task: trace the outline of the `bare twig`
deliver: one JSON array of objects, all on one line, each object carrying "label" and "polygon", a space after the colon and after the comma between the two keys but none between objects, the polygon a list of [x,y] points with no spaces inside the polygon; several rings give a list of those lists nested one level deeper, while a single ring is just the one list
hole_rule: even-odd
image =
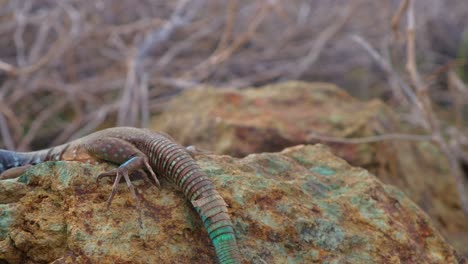
[{"label": "bare twig", "polygon": [[156,65],[160,68],[163,68],[169,64],[177,55],[184,51],[188,50],[193,46],[194,42],[198,41],[203,38],[207,37],[210,34],[214,34],[212,33],[222,25],[217,21],[211,21],[213,22],[209,25],[200,29],[200,30],[193,34],[188,38],[174,45],[159,59]]},{"label": "bare twig", "polygon": [[427,85],[422,82],[416,63],[415,17],[414,10],[414,0],[409,0],[407,12],[408,16],[407,35],[407,61],[406,68],[409,74],[413,87],[417,92],[417,96],[423,107],[422,109],[425,118],[430,125],[430,129],[433,135],[434,140],[440,147],[448,161],[451,174],[455,182],[457,188],[461,206],[464,212],[468,215],[468,197],[466,193],[464,175],[455,152],[450,147],[446,139],[444,138],[441,127],[440,122],[435,115],[432,107],[432,103],[429,97]]},{"label": "bare twig", "polygon": [[51,21],[47,20],[45,22],[40,25],[38,35],[29,53],[28,60],[29,61],[35,61],[39,58],[40,54],[44,48],[44,47],[46,43],[47,37],[51,28],[50,22]]},{"label": "bare twig", "polygon": [[27,13],[28,13],[32,5],[32,1],[26,1],[22,7],[18,10],[16,10],[15,15],[17,25],[16,30],[14,35],[14,39],[15,43],[17,56],[16,55],[17,61],[17,63],[20,67],[26,64],[28,62],[26,61],[25,46],[23,36],[25,30]]},{"label": "bare twig", "polygon": [[453,86],[462,97],[464,97],[468,98],[468,88],[467,86],[453,70],[449,70],[448,73],[448,79],[449,83],[453,85]]},{"label": "bare twig", "polygon": [[14,66],[5,62],[1,61],[0,62],[0,70],[2,70],[9,74],[13,75],[17,75],[16,74],[18,71],[17,67]]},{"label": "bare twig", "polygon": [[468,64],[468,60],[460,60],[454,59],[456,60],[451,60],[448,62],[437,68],[433,71],[425,76],[423,79],[424,82],[429,83],[436,81],[437,79],[441,77],[441,75],[445,74],[450,71],[456,67],[460,67]]},{"label": "bare twig", "polygon": [[464,98],[468,98],[468,89],[461,80],[458,76],[453,70],[449,70],[447,75],[448,79],[448,87],[454,101],[454,107],[456,127],[461,130],[463,126],[463,115],[462,111]]},{"label": "bare twig", "polygon": [[348,144],[361,144],[377,142],[389,140],[397,140],[420,141],[429,141],[433,140],[433,135],[419,135],[403,134],[395,133],[372,136],[355,138],[344,138],[327,136],[316,133],[309,133],[308,137],[308,141],[312,141],[313,139],[330,142]]},{"label": "bare twig", "polygon": [[143,87],[141,83],[144,72],[142,65],[143,58],[155,47],[168,40],[175,30],[185,24],[192,20],[196,13],[202,2],[202,0],[194,1],[191,9],[187,7],[190,1],[186,0],[179,0],[175,9],[170,18],[161,28],[150,33],[138,47],[134,52],[132,52],[127,64],[127,78],[121,105],[118,112],[118,125],[137,125],[138,109],[139,103],[148,99],[141,96],[143,96],[139,87]]},{"label": "bare twig", "polygon": [[226,48],[230,40],[231,40],[234,22],[236,18],[236,12],[238,9],[238,0],[229,0],[229,3],[227,9],[227,14],[223,31],[223,33],[216,49],[214,53],[218,53],[222,50]]},{"label": "bare twig", "polygon": [[[411,80],[415,88],[418,93],[427,93],[427,88],[422,81],[416,65],[416,58],[415,29],[414,6],[414,0],[408,0],[408,5],[407,12],[408,10],[407,43],[407,61],[406,68],[409,74]],[[418,98],[421,99],[421,96]]]},{"label": "bare twig", "polygon": [[[386,74],[390,80],[392,80],[399,85],[403,94],[407,96],[408,101],[417,106],[421,113],[423,106],[418,99],[416,95],[411,88],[399,75],[385,59],[365,40],[361,37],[356,35],[352,35],[351,38],[353,40],[364,48],[371,56],[378,65]],[[426,120],[421,118],[425,127],[429,126],[424,122]],[[392,88],[396,86],[391,85]]]},{"label": "bare twig", "polygon": [[60,111],[66,106],[67,102],[66,100],[63,100],[58,102],[51,107],[41,112],[33,122],[27,133],[20,142],[17,149],[22,151],[29,150],[29,145],[34,138],[35,138],[36,134],[42,126],[46,120],[52,117],[58,112]]},{"label": "bare twig", "polygon": [[144,18],[137,21],[122,25],[114,26],[108,26],[101,29],[98,28],[97,30],[92,32],[92,34],[99,35],[125,35],[134,33],[140,31],[144,31],[144,30],[161,26],[165,22],[160,18]]},{"label": "bare twig", "polygon": [[231,45],[225,49],[212,54],[208,59],[204,61],[199,64],[192,70],[184,74],[184,78],[191,79],[195,79],[200,81],[208,77],[213,71],[215,66],[223,62],[233,55],[239,48],[252,38],[258,28],[269,12],[272,8],[271,4],[267,3],[263,3],[261,6],[259,11],[255,13],[255,16],[252,22],[244,33],[235,39]]},{"label": "bare twig", "polygon": [[114,103],[115,104],[111,104],[103,106],[93,113],[89,114],[85,119],[84,124],[86,124],[70,136],[70,139],[76,139],[88,134],[96,130],[105,120],[108,115],[112,112],[116,112],[118,108],[118,104]]},{"label": "bare twig", "polygon": [[3,143],[4,143],[6,148],[10,150],[13,150],[15,147],[12,136],[11,135],[10,130],[7,123],[5,118],[3,114],[0,114],[0,130],[2,138]]},{"label": "bare twig", "polygon": [[1,102],[0,107],[0,113],[3,117],[5,120],[5,128],[9,128],[7,129],[9,130],[4,132],[9,134],[5,134],[5,140],[7,141],[11,141],[11,142],[10,146],[14,146],[16,141],[17,141],[18,137],[22,132],[22,128],[17,116],[12,110],[6,102]]},{"label": "bare twig", "polygon": [[322,31],[314,41],[313,44],[308,53],[299,63],[299,64],[289,76],[293,79],[298,79],[316,62],[324,47],[332,37],[338,33],[343,27],[346,23],[357,5],[357,1],[353,1],[352,3],[346,6],[344,10],[342,10],[336,21]]},{"label": "bare twig", "polygon": [[400,29],[399,31],[401,20],[402,18],[409,5],[409,0],[402,0],[400,3],[398,10],[394,16],[392,17],[391,24],[392,29],[396,37],[399,38],[400,34]]},{"label": "bare twig", "polygon": [[148,83],[148,75],[143,73],[142,78],[140,84],[140,95],[141,93],[140,100],[141,122],[140,126],[142,127],[146,127],[149,123],[149,108]]}]

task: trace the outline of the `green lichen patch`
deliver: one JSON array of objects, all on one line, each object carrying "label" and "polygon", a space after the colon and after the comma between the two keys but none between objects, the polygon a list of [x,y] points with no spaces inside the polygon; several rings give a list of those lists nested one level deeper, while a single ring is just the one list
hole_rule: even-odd
[{"label": "green lichen patch", "polygon": [[51,175],[55,174],[54,168],[56,168],[54,166],[56,162],[50,161],[52,162],[47,162],[41,163],[28,170],[23,174],[19,177],[18,181],[22,183],[29,184],[38,181],[37,177],[41,175],[47,177]]},{"label": "green lichen patch", "polygon": [[13,218],[11,214],[11,206],[6,204],[0,204],[0,240],[4,240],[10,231],[10,226],[13,222]]},{"label": "green lichen patch", "polygon": [[351,204],[357,208],[359,215],[383,231],[387,231],[391,228],[388,224],[388,215],[383,209],[379,208],[378,202],[371,197],[353,196],[355,197],[351,197]]},{"label": "green lichen patch", "polygon": [[320,165],[319,166],[315,166],[310,169],[312,171],[321,175],[326,176],[330,176],[335,174],[336,172],[332,169],[326,166]]},{"label": "green lichen patch", "polygon": [[332,188],[330,186],[315,179],[311,179],[307,181],[306,181],[303,187],[305,191],[314,197],[322,197],[322,198],[326,197],[329,192],[330,192]]},{"label": "green lichen patch", "polygon": [[345,232],[335,223],[328,220],[322,219],[317,219],[313,222],[310,222],[303,219],[298,219],[297,227],[297,231],[299,234],[300,239],[306,242],[312,242],[317,246],[325,250],[332,251],[338,250],[338,249],[343,242],[345,237]]}]

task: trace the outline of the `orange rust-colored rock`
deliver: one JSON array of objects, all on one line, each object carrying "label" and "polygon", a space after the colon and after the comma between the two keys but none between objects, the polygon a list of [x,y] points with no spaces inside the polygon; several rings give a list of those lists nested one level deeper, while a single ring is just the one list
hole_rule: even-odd
[{"label": "orange rust-colored rock", "polygon": [[461,210],[456,189],[445,159],[436,146],[430,142],[398,141],[383,141],[366,144],[346,144],[321,141],[311,135],[312,133],[340,138],[358,138],[401,131],[400,124],[387,106],[378,100],[363,102],[352,97],[332,84],[320,83],[287,82],[263,87],[238,90],[225,90],[210,88],[201,88],[188,91],[175,98],[163,114],[153,119],[153,129],[167,132],[178,141],[186,145],[194,145],[202,149],[210,150],[218,154],[226,154],[240,157],[252,153],[279,151],[288,146],[321,142],[330,146],[333,152],[353,165],[366,168],[386,183],[392,184],[401,189],[430,215],[435,224],[459,251],[468,256],[468,218]]},{"label": "orange rust-colored rock", "polygon": [[[365,170],[353,167],[343,160],[336,157],[323,145],[293,147],[280,153],[253,154],[241,159],[224,156],[198,156],[199,163],[229,205],[240,249],[245,263],[461,263],[452,247],[446,243],[424,212],[396,188],[383,184]],[[136,211],[126,186],[123,182],[110,209],[104,208],[112,183],[95,184],[95,176],[110,168],[104,165],[92,165],[73,162],[47,162],[33,167],[18,179],[0,181],[0,188],[12,196],[0,196],[0,261],[14,263],[215,263],[214,250],[196,213],[177,191],[164,181],[162,190],[141,180],[134,180],[142,200],[143,214],[143,229],[138,226]]]}]

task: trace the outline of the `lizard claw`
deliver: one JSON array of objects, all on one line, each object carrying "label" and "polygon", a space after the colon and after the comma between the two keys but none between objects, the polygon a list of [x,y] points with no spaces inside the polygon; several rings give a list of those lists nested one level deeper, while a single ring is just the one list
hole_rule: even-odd
[{"label": "lizard claw", "polygon": [[109,209],[113,199],[117,191],[117,187],[122,177],[122,175],[127,184],[127,186],[131,193],[133,199],[137,208],[138,214],[138,221],[141,228],[142,226],[142,211],[140,205],[140,201],[136,193],[136,190],[130,179],[128,171],[129,170],[125,167],[120,167],[116,169],[108,172],[107,173],[103,173],[98,176],[105,177],[112,177],[113,175],[117,175],[116,176],[112,189],[111,193],[108,199],[106,204],[106,208]]},{"label": "lizard claw", "polygon": [[143,169],[139,169],[138,171],[132,173],[131,176],[138,175],[138,177],[142,179],[145,183],[153,184],[152,182],[145,171]]},{"label": "lizard claw", "polygon": [[117,176],[117,169],[112,169],[112,170],[105,172],[99,174],[96,178],[96,183],[99,185],[100,180],[103,178],[113,178]]},{"label": "lizard claw", "polygon": [[158,180],[156,175],[153,170],[149,164],[147,159],[144,160],[144,165],[147,171],[150,173],[154,180],[154,184],[156,185],[158,189],[161,189],[161,186],[159,180]]},{"label": "lizard claw", "polygon": [[131,193],[133,199],[136,205],[138,213],[138,222],[142,228],[142,215],[140,205],[140,201],[136,193],[135,188],[130,179],[129,174],[138,173],[143,173],[143,178],[149,180],[149,178],[145,171],[149,172],[154,180],[154,184],[160,189],[160,183],[148,162],[147,158],[135,156],[120,165],[118,168],[99,174],[96,179],[96,180],[99,185],[99,180],[105,177],[109,177],[110,178],[115,177],[111,193],[107,201],[106,209],[109,209],[115,195],[117,191],[117,187],[120,181],[123,177]]},{"label": "lizard claw", "polygon": [[[159,182],[155,183],[151,180],[150,179],[147,174],[143,169],[140,169],[136,171],[135,172],[129,173],[131,178],[132,177],[135,176],[142,179],[147,183],[153,184],[160,188]],[[104,178],[115,179],[115,178],[117,175],[117,169],[112,169],[112,170],[105,172],[99,174],[96,178],[96,182],[99,186],[100,181]]]}]

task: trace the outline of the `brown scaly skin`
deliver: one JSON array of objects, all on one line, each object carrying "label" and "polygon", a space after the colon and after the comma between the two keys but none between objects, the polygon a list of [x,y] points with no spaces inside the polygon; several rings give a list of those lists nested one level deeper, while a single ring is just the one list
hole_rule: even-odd
[{"label": "brown scaly skin", "polygon": [[[129,176],[133,172],[145,170],[153,177],[155,184],[159,186],[159,182],[156,175],[167,178],[179,188],[192,203],[204,223],[215,249],[219,263],[225,264],[236,263],[242,263],[232,224],[227,211],[227,206],[225,202],[215,189],[211,182],[193,159],[187,150],[174,142],[169,136],[147,130],[128,127],[117,127],[100,131],[62,145],[39,151],[22,153],[4,150],[0,150],[0,179],[16,177],[28,166],[50,160],[72,160],[86,162],[97,160],[109,162],[121,165],[116,169],[99,175],[98,179],[102,177],[115,176],[113,187],[107,203],[108,208],[116,192],[117,186],[121,178],[125,179],[140,212],[139,202]],[[139,220],[141,224],[141,213]]]}]

